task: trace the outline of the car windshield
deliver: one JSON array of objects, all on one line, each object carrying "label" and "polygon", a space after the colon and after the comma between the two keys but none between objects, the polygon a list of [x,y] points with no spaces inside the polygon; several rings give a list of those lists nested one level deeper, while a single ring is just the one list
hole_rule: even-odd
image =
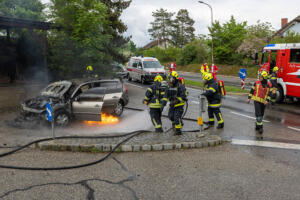
[{"label": "car windshield", "polygon": [[161,64],[157,61],[145,61],[143,62],[144,68],[162,68]]}]

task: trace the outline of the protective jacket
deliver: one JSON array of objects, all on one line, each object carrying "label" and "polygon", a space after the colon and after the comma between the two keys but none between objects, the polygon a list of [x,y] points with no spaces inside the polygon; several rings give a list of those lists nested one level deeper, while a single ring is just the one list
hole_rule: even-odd
[{"label": "protective jacket", "polygon": [[273,89],[274,87],[277,88],[278,88],[277,79],[277,74],[278,73],[274,72],[270,75],[270,81],[272,85]]},{"label": "protective jacket", "polygon": [[207,65],[202,65],[201,68],[201,70],[200,70],[202,74],[205,73],[209,73],[210,71],[209,66]]},{"label": "protective jacket", "polygon": [[264,104],[265,102],[270,100],[270,90],[272,86],[270,82],[266,80],[267,81],[263,81],[257,80],[254,84],[251,89],[248,97],[249,99],[251,98],[255,101]]},{"label": "protective jacket", "polygon": [[185,101],[187,101],[187,96],[186,90],[183,84],[177,83],[175,87],[171,87],[167,88],[166,92],[165,93],[163,98],[162,99],[163,106],[165,106],[168,101],[170,101],[170,107],[176,107],[183,106],[185,105]]},{"label": "protective jacket", "polygon": [[159,83],[157,82],[156,82],[150,86],[147,90],[146,92],[144,101],[148,104],[150,108],[160,108],[162,107],[161,100],[165,94],[165,93],[164,89],[161,88]]},{"label": "protective jacket", "polygon": [[211,107],[220,107],[221,103],[221,97],[219,89],[217,84],[215,80],[213,79],[212,79],[208,81],[205,87],[206,91],[207,92],[202,93],[202,95],[206,96],[208,102],[208,106]]}]

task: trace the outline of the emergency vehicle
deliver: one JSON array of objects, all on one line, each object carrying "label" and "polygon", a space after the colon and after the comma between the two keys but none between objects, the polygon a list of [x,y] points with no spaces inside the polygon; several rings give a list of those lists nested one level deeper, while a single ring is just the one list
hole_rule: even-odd
[{"label": "emergency vehicle", "polygon": [[260,62],[260,71],[264,70],[271,74],[274,67],[277,66],[279,69],[277,76],[277,81],[279,86],[277,96],[277,102],[281,102],[287,97],[293,97],[300,98],[300,43],[287,43],[285,44],[270,44],[264,47],[263,50]]},{"label": "emergency vehicle", "polygon": [[143,84],[146,82],[153,82],[154,79],[156,75],[160,75],[164,77],[166,76],[166,72],[163,66],[159,63],[158,59],[151,57],[145,57],[142,56],[138,57],[132,57],[128,63],[127,66],[128,75],[128,79],[130,82],[133,78],[139,81]]}]

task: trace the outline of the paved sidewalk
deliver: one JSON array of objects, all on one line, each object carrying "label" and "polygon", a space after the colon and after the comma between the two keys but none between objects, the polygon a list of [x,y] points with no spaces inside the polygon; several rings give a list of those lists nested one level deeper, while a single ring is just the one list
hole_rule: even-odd
[{"label": "paved sidewalk", "polygon": [[[180,136],[174,136],[171,130],[170,132],[162,133],[158,134],[153,132],[147,133],[143,133],[133,138],[120,146],[115,152],[124,152],[151,151],[157,151],[178,149],[197,148],[216,146],[222,143],[221,137],[214,135],[210,135],[203,137],[201,137],[200,133],[194,132],[187,132]],[[54,140],[47,142],[43,142],[36,145],[35,147],[44,150],[64,151],[68,151],[93,152],[108,152],[112,150],[119,143],[130,136],[125,137],[112,138],[104,139],[72,139]]]}]

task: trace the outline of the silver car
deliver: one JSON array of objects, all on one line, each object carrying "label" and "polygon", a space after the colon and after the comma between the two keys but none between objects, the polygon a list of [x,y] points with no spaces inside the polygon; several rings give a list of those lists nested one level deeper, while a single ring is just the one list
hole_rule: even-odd
[{"label": "silver car", "polygon": [[54,117],[56,125],[65,126],[73,119],[96,121],[101,121],[101,113],[110,114],[116,116],[122,116],[124,106],[128,104],[129,99],[127,89],[120,79],[102,79],[100,80],[90,80],[84,81],[80,80],[62,81],[52,83],[42,90],[39,96],[26,101],[21,105],[22,111],[21,113],[24,118],[28,120],[46,120],[46,103],[50,101],[54,112]]}]

